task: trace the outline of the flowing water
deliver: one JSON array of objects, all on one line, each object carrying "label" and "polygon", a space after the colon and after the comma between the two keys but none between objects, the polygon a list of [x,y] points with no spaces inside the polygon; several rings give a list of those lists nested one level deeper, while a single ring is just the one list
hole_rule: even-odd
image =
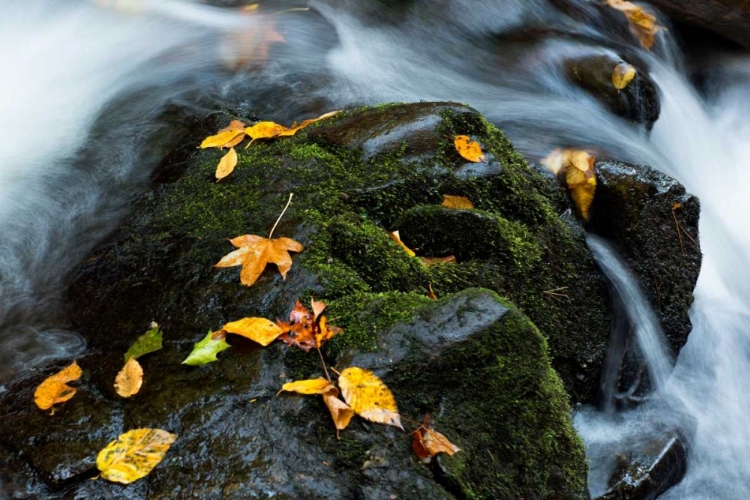
[{"label": "flowing water", "polygon": [[[607,255],[606,245],[592,244],[632,319],[640,324],[638,341],[657,389],[646,405],[617,414],[592,408],[579,411],[575,422],[592,454],[591,493],[602,493],[606,472],[595,453],[666,428],[678,429],[688,439],[689,457],[686,478],[661,497],[668,499],[750,499],[750,224],[746,178],[750,163],[750,58],[713,54],[699,93],[691,83],[680,49],[665,31],[651,52],[642,51],[624,31],[597,19],[591,3],[584,0],[430,0],[377,3],[351,0],[310,0],[312,10],[275,16],[288,43],[279,44],[263,67],[231,73],[234,33],[263,29],[266,18],[174,0],[33,0],[5,6],[0,23],[0,137],[0,368],[0,380],[54,357],[75,357],[86,345],[68,326],[59,304],[70,271],[116,224],[132,197],[146,188],[148,176],[171,138],[169,110],[174,107],[202,116],[221,106],[286,121],[318,108],[390,101],[449,100],[470,103],[507,132],[519,150],[535,161],[557,146],[595,148],[604,156],[649,165],[675,177],[702,201],[700,229],[704,259],[691,316],[694,328],[673,369],[647,308],[621,263]],[[651,134],[613,115],[564,76],[563,61],[576,55],[628,52],[646,63],[659,90],[663,111]],[[573,18],[554,7],[562,2],[578,7]],[[305,2],[265,2],[285,9]]]}]

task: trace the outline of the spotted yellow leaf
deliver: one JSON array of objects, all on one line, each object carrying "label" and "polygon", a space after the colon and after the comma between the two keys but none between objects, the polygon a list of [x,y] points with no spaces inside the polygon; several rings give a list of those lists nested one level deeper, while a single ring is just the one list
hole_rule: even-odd
[{"label": "spotted yellow leaf", "polygon": [[75,360],[73,363],[57,373],[44,380],[36,389],[34,395],[35,404],[42,410],[46,410],[51,408],[55,405],[67,401],[73,397],[78,390],[67,385],[68,382],[77,380],[82,376],[82,371]]},{"label": "spotted yellow leaf", "polygon": [[172,443],[177,439],[177,435],[158,429],[141,428],[129,431],[121,435],[99,452],[96,462],[97,467],[101,472],[101,477],[109,481],[125,484],[129,484],[148,475],[154,467],[161,462]]},{"label": "spotted yellow leaf", "polygon": [[341,372],[338,382],[344,399],[355,413],[370,421],[394,426],[403,430],[394,396],[385,384],[373,372],[357,367],[350,367]]}]

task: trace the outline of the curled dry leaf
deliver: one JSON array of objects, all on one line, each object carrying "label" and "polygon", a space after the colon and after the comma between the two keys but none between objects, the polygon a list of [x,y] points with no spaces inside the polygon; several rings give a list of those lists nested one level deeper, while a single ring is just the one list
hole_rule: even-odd
[{"label": "curled dry leaf", "polygon": [[430,416],[427,413],[422,424],[413,434],[412,447],[416,454],[423,462],[428,463],[433,457],[439,453],[445,453],[451,456],[461,450],[448,440],[447,437],[433,429],[434,423]]},{"label": "curled dry leaf", "polygon": [[222,157],[217,167],[215,174],[216,179],[220,180],[230,175],[234,170],[238,163],[238,156],[233,146],[226,155]]},{"label": "curled dry leaf", "polygon": [[468,198],[460,196],[444,195],[443,198],[442,206],[447,208],[458,209],[474,209],[474,205]]},{"label": "curled dry leaf", "polygon": [[35,404],[42,410],[47,410],[51,408],[55,405],[67,401],[73,397],[78,390],[67,385],[67,383],[78,380],[82,376],[82,371],[75,360],[73,363],[57,373],[44,380],[35,390],[34,397]]},{"label": "curled dry leaf", "polygon": [[401,240],[399,231],[394,231],[388,233],[391,239],[401,247],[409,256],[414,257],[416,256],[415,252],[405,245]]},{"label": "curled dry leaf", "polygon": [[623,13],[629,22],[631,31],[638,40],[643,48],[650,49],[654,44],[656,35],[664,28],[656,23],[656,17],[652,14],[644,10],[644,8],[625,0],[606,0],[607,4],[611,7]]},{"label": "curled dry leaf", "polygon": [[472,140],[469,136],[463,135],[459,135],[454,138],[454,144],[457,151],[464,159],[475,163],[486,162],[486,157],[482,151],[481,145],[476,141]]},{"label": "curled dry leaf", "polygon": [[371,371],[356,367],[351,367],[344,370],[339,377],[339,383],[344,399],[355,413],[370,421],[394,426],[403,430],[394,396],[385,384]]},{"label": "curled dry leaf", "polygon": [[130,397],[138,393],[142,385],[143,379],[143,369],[135,357],[130,357],[116,377],[114,386],[117,393],[119,396],[126,398]]},{"label": "curled dry leaf", "polygon": [[333,388],[322,395],[325,403],[329,410],[337,430],[337,438],[340,430],[344,430],[349,424],[355,413],[348,405],[339,399],[339,392],[337,388]]},{"label": "curled dry leaf", "polygon": [[326,317],[322,315],[326,307],[324,303],[319,301],[312,300],[313,313],[301,303],[298,299],[291,313],[289,323],[277,320],[278,325],[283,331],[280,339],[289,345],[296,346],[308,353],[313,348],[319,348],[332,337],[342,332],[341,328],[328,325]]},{"label": "curled dry leaf", "polygon": [[622,62],[615,67],[612,74],[612,82],[617,91],[625,89],[636,76],[636,69],[628,63]]},{"label": "curled dry leaf", "polygon": [[559,149],[554,151],[547,157],[540,162],[555,174],[564,174],[566,183],[572,198],[582,218],[587,221],[590,216],[590,210],[596,190],[596,177],[594,169],[595,157],[585,150]]},{"label": "curled dry leaf", "polygon": [[301,244],[289,238],[270,239],[252,235],[245,235],[231,239],[230,243],[239,249],[223,257],[215,266],[219,268],[242,266],[240,278],[243,285],[252,286],[269,263],[276,264],[280,273],[284,279],[292,266],[292,258],[289,252],[301,252],[304,248]]},{"label": "curled dry leaf", "polygon": [[210,332],[200,341],[195,344],[194,348],[182,364],[193,366],[202,366],[206,364],[217,360],[217,354],[222,351],[231,347],[226,343],[225,338],[226,332],[222,330],[215,332]]},{"label": "curled dry leaf", "polygon": [[228,333],[239,335],[247,338],[264,346],[268,345],[284,332],[276,323],[264,318],[245,318],[240,320],[224,325],[223,329]]},{"label": "curled dry leaf", "polygon": [[96,461],[97,467],[101,472],[101,477],[109,481],[125,484],[129,484],[149,474],[153,468],[161,462],[172,443],[177,439],[177,435],[158,429],[152,429],[145,428],[132,430],[121,435],[99,452]]},{"label": "curled dry leaf", "polygon": [[162,349],[163,343],[163,334],[156,322],[152,322],[149,330],[137,339],[124,355],[124,360],[127,364],[128,359],[133,358],[138,358],[142,356]]}]

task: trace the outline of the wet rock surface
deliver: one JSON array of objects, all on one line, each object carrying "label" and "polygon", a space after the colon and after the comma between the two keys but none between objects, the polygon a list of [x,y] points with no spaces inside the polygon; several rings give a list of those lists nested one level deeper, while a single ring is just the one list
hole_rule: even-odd
[{"label": "wet rock surface", "polygon": [[689,1],[677,0],[651,0],[651,4],[659,8],[676,20],[710,31],[742,45],[750,49],[750,0],[693,0]]},{"label": "wet rock surface", "polygon": [[[287,140],[261,142],[241,151],[236,172],[219,184],[212,178],[220,153],[182,148],[154,174],[154,191],[137,202],[130,218],[82,264],[69,294],[73,325],[89,342],[79,393],[52,417],[31,406],[34,386],[61,366],[51,366],[11,385],[0,400],[0,463],[21,470],[0,483],[17,498],[33,498],[36,493],[62,498],[245,498],[272,494],[279,498],[585,498],[585,457],[572,427],[567,392],[577,401],[593,400],[610,330],[605,283],[585,244],[582,225],[568,214],[568,193],[529,167],[500,132],[470,108],[452,103],[422,103],[351,110],[312,126]],[[428,468],[412,456],[408,436],[392,428],[357,420],[337,439],[327,410],[318,398],[275,394],[285,381],[321,376],[320,359],[277,343],[265,349],[241,338],[229,338],[232,348],[220,354],[219,361],[197,369],[180,365],[196,341],[228,322],[247,316],[286,317],[297,298],[312,295],[329,303],[329,318],[347,331],[322,348],[326,363],[341,370],[352,364],[375,370],[393,390],[405,418],[418,423],[427,411],[463,451]],[[145,479],[126,487],[93,480],[96,452],[119,434],[137,427],[158,427],[180,435],[164,462]],[[267,234],[292,191],[295,201],[274,235],[294,238],[306,246],[284,281],[271,265],[252,288],[239,285],[239,270],[211,267],[232,248],[225,239],[243,234]],[[623,211],[622,223],[608,226],[628,251],[654,252],[666,236],[664,204],[651,205],[647,198],[614,206],[608,167],[601,167],[604,210]],[[124,401],[114,393],[113,382],[125,351],[154,319],[165,329],[164,350],[144,357],[145,385],[136,397]],[[481,143],[492,168],[473,172],[454,149],[452,137],[467,134]],[[391,241],[386,231],[395,229],[420,256],[456,256],[458,263],[426,267]],[[477,210],[450,210],[440,206],[444,194],[467,196]],[[196,133],[194,144],[235,117],[213,115]],[[671,294],[669,314],[687,314],[689,303],[680,307],[678,294]],[[653,234],[638,221],[654,211],[658,225]],[[438,303],[425,298],[430,285],[442,299]]]}]

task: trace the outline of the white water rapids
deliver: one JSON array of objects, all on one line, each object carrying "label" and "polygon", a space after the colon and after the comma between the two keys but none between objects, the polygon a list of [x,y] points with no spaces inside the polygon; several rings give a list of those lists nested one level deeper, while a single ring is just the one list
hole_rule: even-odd
[{"label": "white water rapids", "polygon": [[[159,113],[171,102],[204,111],[206,95],[228,107],[244,106],[270,119],[301,118],[296,104],[319,98],[334,106],[391,101],[452,100],[471,104],[506,131],[521,152],[536,160],[557,146],[594,148],[620,160],[649,165],[676,178],[701,201],[701,242],[704,258],[691,315],[693,330],[670,375],[664,366],[650,366],[659,372],[658,392],[648,404],[615,417],[591,409],[579,412],[575,422],[588,446],[608,446],[650,431],[656,422],[682,429],[690,442],[686,478],[660,498],[671,500],[745,500],[750,498],[750,256],[750,101],[750,57],[716,56],[701,94],[692,86],[676,44],[665,31],[652,54],[630,45],[647,63],[660,92],[662,111],[650,137],[612,114],[565,78],[560,62],[571,55],[612,52],[595,41],[609,38],[605,29],[569,18],[545,0],[423,0],[408,8],[374,10],[354,0],[310,1],[315,12],[288,16],[287,43],[261,72],[222,75],[216,51],[228,31],[254,28],[250,17],[238,22],[233,12],[177,1],[127,2],[142,7],[135,12],[122,12],[85,0],[31,0],[4,6],[0,32],[0,235],[0,378],[57,357],[75,357],[86,345],[67,325],[59,305],[69,273],[117,222],[130,197],[144,187],[160,152],[143,146],[164,129]],[[508,42],[494,37],[527,26],[545,26],[538,39]],[[592,494],[602,493],[598,468],[592,465]],[[554,30],[577,36],[554,36]]]}]

